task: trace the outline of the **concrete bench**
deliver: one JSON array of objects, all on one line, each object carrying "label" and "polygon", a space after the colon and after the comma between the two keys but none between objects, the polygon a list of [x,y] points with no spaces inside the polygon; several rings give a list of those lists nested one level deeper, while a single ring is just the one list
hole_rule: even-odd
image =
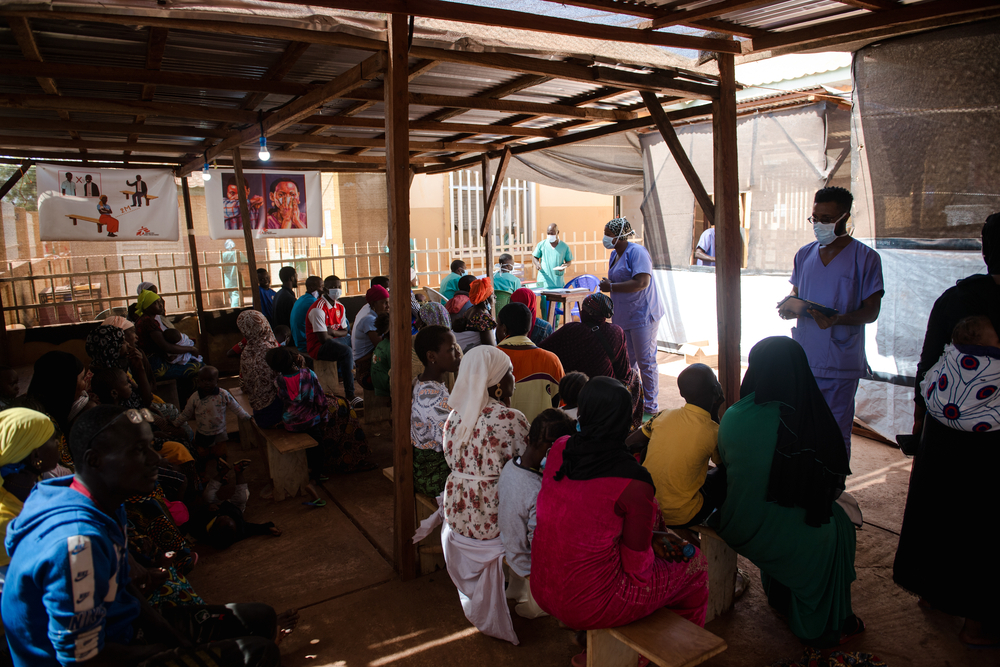
[{"label": "concrete bench", "polygon": [[[433,530],[427,537],[418,544],[418,574],[423,575],[446,569],[440,535],[440,527]],[[438,508],[435,498],[419,493],[414,493],[415,499],[416,526],[436,512]],[[383,474],[390,482],[394,481],[394,468],[391,466],[383,469]]]},{"label": "concrete bench", "polygon": [[713,530],[705,526],[691,526],[690,530],[699,534],[701,542],[701,550],[706,560],[709,577],[709,598],[706,616],[706,623],[728,611],[733,608],[737,571],[737,553]]},{"label": "concrete bench", "polygon": [[263,447],[266,453],[267,464],[273,487],[273,500],[278,503],[288,497],[294,497],[300,494],[309,495],[307,487],[309,480],[306,450],[319,445],[312,437],[305,433],[293,433],[280,428],[262,429],[253,421],[241,422],[239,427],[242,446]]},{"label": "concrete bench", "polygon": [[705,661],[726,650],[727,646],[725,640],[664,608],[657,611],[649,616],[624,626],[606,629],[591,630],[587,631],[587,667],[634,667],[640,654],[659,667],[691,667]]},{"label": "concrete bench", "polygon": [[90,217],[78,215],[74,215],[66,214],[65,217],[70,218],[74,226],[77,226],[79,220],[96,224],[98,232],[101,233],[103,232],[104,224],[98,219]]}]

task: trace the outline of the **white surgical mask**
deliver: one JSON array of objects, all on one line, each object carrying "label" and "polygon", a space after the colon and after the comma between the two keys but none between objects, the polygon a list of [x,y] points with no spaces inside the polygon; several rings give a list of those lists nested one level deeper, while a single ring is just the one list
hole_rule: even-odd
[{"label": "white surgical mask", "polygon": [[[847,215],[845,212],[840,218],[831,223],[817,222],[813,222],[813,231],[816,238],[821,246],[826,246],[835,241],[838,236],[835,231],[836,227]],[[808,220],[812,223],[812,217]]]},{"label": "white surgical mask", "polygon": [[501,272],[505,272],[508,273],[512,271],[512,265],[502,264],[504,265],[500,265],[500,268]]},{"label": "white surgical mask", "polygon": [[342,289],[330,289],[329,292],[329,296],[335,301],[341,297],[343,292]]},{"label": "white surgical mask", "polygon": [[317,290],[312,292],[311,291],[312,296],[316,299],[318,299],[321,293],[319,290]]},{"label": "white surgical mask", "polygon": [[547,237],[548,242],[553,243],[557,242],[558,238],[558,235],[554,234],[548,234]]},{"label": "white surgical mask", "polygon": [[613,237],[605,235],[602,240],[603,244],[606,249],[614,249],[616,240],[619,238],[617,237]]}]

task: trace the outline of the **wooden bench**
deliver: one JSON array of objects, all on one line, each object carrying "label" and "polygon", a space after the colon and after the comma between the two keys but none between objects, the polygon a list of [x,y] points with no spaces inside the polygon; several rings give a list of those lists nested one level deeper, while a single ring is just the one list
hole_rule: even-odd
[{"label": "wooden bench", "polygon": [[313,369],[323,388],[326,394],[332,394],[340,381],[336,362],[318,359],[313,359]]},{"label": "wooden bench", "polygon": [[[418,543],[418,574],[423,575],[446,569],[440,535],[440,527],[436,527],[424,540]],[[436,499],[421,493],[414,493],[415,501],[416,525],[436,512],[438,508]],[[383,469],[383,473],[390,481],[394,481],[394,468],[391,466]]]},{"label": "wooden bench", "polygon": [[615,628],[592,630],[587,631],[587,667],[634,667],[640,654],[659,667],[691,667],[705,661],[726,650],[726,641],[665,608],[632,623]]},{"label": "wooden bench", "polygon": [[737,553],[713,530],[705,526],[691,526],[690,530],[699,533],[701,544],[701,550],[706,560],[709,577],[709,598],[706,616],[706,623],[728,611],[733,608],[737,569]]},{"label": "wooden bench", "polygon": [[79,220],[96,224],[98,232],[102,234],[104,225],[100,220],[95,218],[79,215],[74,215],[66,214],[65,217],[70,218],[74,226],[77,226]]},{"label": "wooden bench", "polygon": [[142,195],[133,191],[129,191],[119,190],[125,197],[127,199],[131,198],[134,195],[139,194],[141,198],[145,199],[148,206],[150,201],[150,200],[158,198],[160,196],[150,195]]},{"label": "wooden bench", "polygon": [[274,489],[273,498],[275,503],[301,494],[309,496],[307,488],[309,480],[306,450],[319,444],[307,433],[295,433],[280,429],[262,429],[253,421],[240,421],[240,436],[243,446],[261,446],[265,449],[267,464]]}]

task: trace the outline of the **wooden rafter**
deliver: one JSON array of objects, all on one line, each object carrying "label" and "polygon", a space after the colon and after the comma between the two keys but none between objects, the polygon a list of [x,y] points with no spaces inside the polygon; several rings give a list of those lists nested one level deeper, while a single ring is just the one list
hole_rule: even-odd
[{"label": "wooden rafter", "polygon": [[[310,0],[310,4],[333,9],[404,14],[435,19],[492,26],[503,26],[517,29],[601,40],[654,45],[666,47],[735,53],[740,53],[740,46],[736,41],[670,33],[648,33],[630,28],[598,24],[510,10],[475,6],[439,0]],[[302,4],[297,0],[272,0],[284,4]]]},{"label": "wooden rafter", "polygon": [[[89,154],[84,155],[77,152],[70,152],[41,151],[33,149],[4,148],[2,152],[6,156],[22,158],[31,158],[39,162],[43,162],[47,160],[75,160],[90,162],[97,162],[102,161],[116,164],[121,167],[121,150],[108,154]],[[152,164],[181,164],[181,159],[156,155],[132,155],[130,161],[145,162]]]},{"label": "wooden rafter", "polygon": [[768,4],[773,4],[774,0],[721,0],[723,1],[703,5],[696,8],[675,11],[652,20],[648,28],[654,30],[684,23],[714,18],[724,14]]},{"label": "wooden rafter", "polygon": [[850,6],[876,11],[894,9],[900,7],[900,3],[895,0],[837,0],[837,1]]},{"label": "wooden rafter", "polygon": [[[301,145],[319,145],[349,147],[382,148],[386,146],[384,136],[371,138],[330,136],[324,135],[304,135],[279,133],[271,136],[272,140],[279,142],[294,142]],[[481,152],[491,150],[501,150],[503,146],[496,143],[480,143],[449,141],[416,141],[410,140],[410,150],[433,151],[464,151]]]},{"label": "wooden rafter", "polygon": [[[36,42],[28,19],[24,17],[12,16],[7,19],[13,34],[26,60],[41,63],[43,58]],[[46,94],[56,96],[60,95],[56,82],[51,77],[39,76],[37,82]],[[62,120],[69,121],[70,117],[68,110],[61,110],[57,113]],[[75,139],[79,139],[80,135],[73,130],[68,133]]]},{"label": "wooden rafter", "polygon": [[32,118],[12,118],[2,119],[2,130],[27,130],[51,132],[59,132],[72,131],[123,136],[134,134],[152,136],[171,136],[189,138],[202,138],[206,137],[221,138],[228,136],[228,132],[217,129],[196,127],[192,125],[178,126],[171,126],[128,123],[114,123],[83,121],[61,121]]},{"label": "wooden rafter", "polygon": [[305,95],[298,98],[265,117],[260,123],[255,123],[242,130],[234,130],[227,139],[205,151],[204,160],[197,158],[187,164],[181,171],[181,176],[201,168],[204,161],[209,161],[223,152],[251,142],[255,142],[261,137],[261,132],[275,133],[308,117],[317,109],[330,100],[341,96],[371,80],[383,71],[385,60],[384,53],[380,51],[330,81],[315,88]]},{"label": "wooden rafter", "polygon": [[[272,64],[261,78],[257,81],[257,85],[269,88],[260,88],[248,86],[243,89],[249,92],[244,97],[239,108],[250,110],[256,109],[269,93],[296,95],[303,95],[307,90],[302,85],[283,82],[282,80],[309,48],[310,44],[300,41],[293,41],[287,45],[280,57]],[[297,86],[299,90],[292,92],[286,90]],[[286,92],[281,91],[274,88],[285,88]]]},{"label": "wooden rafter", "polygon": [[[154,27],[149,29],[145,67],[145,71],[159,71],[165,51],[169,30],[165,28]],[[146,101],[152,101],[155,94],[156,85],[152,83],[144,83],[139,99]],[[146,119],[145,115],[137,115],[133,122],[139,125],[144,124]],[[127,139],[127,143],[137,143],[139,134],[130,134]],[[125,156],[129,155],[129,151],[125,151]]]},{"label": "wooden rafter", "polygon": [[908,27],[923,29],[943,26],[1000,15],[1000,3],[977,0],[935,0],[930,2],[913,5],[902,5],[898,8],[818,24],[814,26],[767,35],[752,40],[752,51],[764,51],[792,47],[801,50],[820,43],[824,45],[849,42],[870,31],[889,29],[897,33],[906,31]]},{"label": "wooden rafter", "polygon": [[[560,135],[559,131],[548,128],[535,128],[519,127],[508,124],[488,125],[462,123],[423,121],[410,121],[410,129],[419,131],[448,133],[461,132],[477,134],[504,135],[512,135],[530,137],[541,137],[552,138]],[[383,128],[383,121],[379,118],[345,117],[339,116],[312,116],[303,120],[303,124],[322,124],[333,127]]]}]

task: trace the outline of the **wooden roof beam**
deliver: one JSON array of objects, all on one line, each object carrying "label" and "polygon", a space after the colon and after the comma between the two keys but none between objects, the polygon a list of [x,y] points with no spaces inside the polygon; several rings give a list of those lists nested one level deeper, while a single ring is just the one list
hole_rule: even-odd
[{"label": "wooden roof beam", "polygon": [[[451,21],[566,35],[608,41],[644,44],[677,48],[734,53],[740,53],[740,46],[736,41],[670,33],[655,33],[615,26],[604,25],[517,11],[468,5],[440,0],[309,0],[311,5],[335,9],[402,14]],[[282,4],[302,4],[297,0],[272,0]]]},{"label": "wooden roof beam", "polygon": [[[36,42],[28,19],[24,17],[10,16],[7,20],[16,41],[24,56],[27,60],[42,63],[43,58]],[[40,76],[35,79],[46,94],[56,96],[60,95],[56,82],[50,77]],[[61,110],[57,113],[62,120],[69,121],[70,116],[67,110]],[[71,130],[70,136],[77,140],[81,137]]]},{"label": "wooden roof beam", "polygon": [[125,123],[113,123],[82,121],[61,121],[32,118],[0,117],[0,130],[29,130],[47,132],[62,132],[69,131],[126,136],[133,134],[159,136],[172,136],[188,138],[225,138],[229,133],[225,130],[202,128],[188,125],[180,126],[172,126]]},{"label": "wooden roof beam", "polygon": [[[169,30],[165,28],[154,27],[149,29],[145,67],[145,71],[158,71],[161,65],[166,46]],[[154,97],[156,88],[155,84],[147,83],[143,85],[140,98],[145,101],[152,101]],[[137,115],[134,119],[135,124],[143,125],[146,119],[145,115]],[[132,134],[126,139],[130,143],[137,143],[139,134]],[[126,151],[124,155],[129,156],[130,151]]]},{"label": "wooden roof beam", "polygon": [[870,36],[879,36],[880,31],[887,29],[894,34],[909,30],[923,30],[993,17],[1000,15],[1000,3],[977,0],[934,0],[930,2],[913,5],[902,5],[898,8],[855,17],[825,22],[806,28],[777,33],[753,39],[751,45],[751,52],[781,49],[798,50],[853,41]]},{"label": "wooden roof beam", "polygon": [[704,5],[694,9],[674,11],[652,20],[647,29],[653,31],[662,28],[680,24],[714,18],[724,14],[768,4],[773,4],[775,0],[722,0],[722,1]]},{"label": "wooden roof beam", "polygon": [[71,111],[120,115],[128,115],[165,116],[193,120],[216,121],[239,123],[255,123],[258,116],[254,112],[189,104],[185,104],[86,98],[78,97],[39,95],[0,95],[0,108],[35,110]]},{"label": "wooden roof beam", "polygon": [[[75,152],[56,152],[40,151],[33,149],[26,149],[4,148],[2,152],[7,156],[14,157],[31,158],[38,162],[44,162],[48,160],[71,160],[78,161],[88,164],[102,161],[114,164],[121,168],[122,162],[122,155],[120,150],[111,154],[97,154],[89,153],[85,155]],[[172,166],[181,164],[181,159],[152,155],[131,155],[130,161],[142,162]]]},{"label": "wooden roof beam", "polygon": [[770,33],[766,30],[737,24],[729,21],[718,19],[702,19],[698,21],[690,21],[680,24],[709,31],[725,33],[747,38],[761,37]]},{"label": "wooden roof beam", "polygon": [[[547,128],[529,128],[510,125],[487,125],[460,123],[423,121],[410,121],[409,126],[411,130],[443,133],[466,132],[476,134],[485,134],[508,135],[553,138],[561,135],[558,131]],[[302,123],[324,124],[330,127],[356,127],[380,129],[384,127],[384,121],[380,118],[370,118],[331,116],[311,116]]]},{"label": "wooden roof beam", "polygon": [[[345,137],[321,135],[314,135],[282,134],[278,133],[269,137],[276,142],[294,142],[298,145],[323,145],[347,147],[386,148],[384,137],[365,138],[359,137]],[[502,150],[502,144],[444,141],[410,141],[410,150],[431,151],[446,151],[451,150],[477,152],[481,152],[489,150]]]},{"label": "wooden roof beam", "polygon": [[103,140],[78,140],[47,137],[40,137],[9,135],[2,135],[0,139],[0,145],[7,146],[29,148],[57,148],[87,150],[116,150],[126,151],[133,150],[151,154],[160,153],[182,155],[188,154],[195,148],[190,145],[143,142],[144,143]]},{"label": "wooden roof beam", "polygon": [[204,152],[204,161],[200,155],[184,166],[180,172],[181,176],[201,168],[204,163],[229,150],[250,142],[256,142],[260,137],[262,131],[268,134],[279,132],[286,127],[299,123],[331,99],[342,97],[369,81],[384,71],[386,59],[384,52],[380,51],[328,82],[314,88],[308,93],[264,117],[261,123],[255,123],[240,131],[233,131],[228,138]]},{"label": "wooden roof beam", "polygon": [[[369,155],[352,155],[343,153],[316,151],[305,151],[298,150],[294,151],[271,151],[272,159],[289,161],[302,160],[321,160],[384,165],[386,161],[385,156]],[[271,162],[263,163],[259,162],[256,149],[241,149],[241,154],[245,161],[254,163],[259,167],[270,167]],[[411,163],[416,165],[429,164],[441,164],[445,162],[445,158],[429,157],[411,158]]]},{"label": "wooden roof beam", "polygon": [[872,11],[878,11],[900,8],[900,3],[895,0],[835,0],[850,6],[865,9]]},{"label": "wooden roof beam", "polygon": [[[203,90],[221,90],[249,92],[245,99],[255,96],[258,92],[264,95],[271,93],[298,96],[308,92],[310,87],[302,84],[269,80],[189,73],[156,71],[135,68],[36,62],[6,59],[0,59],[0,70],[7,76],[66,78],[77,80],[102,81],[143,84],[142,100],[150,101],[157,85]],[[253,108],[244,102],[242,108]]]}]

